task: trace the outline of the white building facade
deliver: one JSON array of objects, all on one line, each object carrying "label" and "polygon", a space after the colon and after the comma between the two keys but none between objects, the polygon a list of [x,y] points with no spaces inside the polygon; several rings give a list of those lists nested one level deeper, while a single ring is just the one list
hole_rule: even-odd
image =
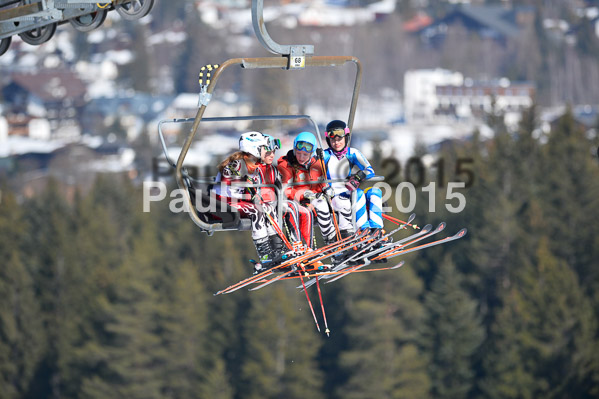
[{"label": "white building facade", "polygon": [[439,102],[436,90],[437,86],[442,86],[453,85],[458,86],[463,84],[464,79],[461,73],[439,68],[433,69],[411,70],[406,72],[404,76],[404,115],[406,123],[421,123],[434,122],[435,118],[435,110],[439,107]]},{"label": "white building facade", "polygon": [[484,119],[484,115],[492,112],[504,114],[506,125],[513,125],[517,123],[523,110],[533,105],[536,90],[534,84],[527,82],[511,82],[506,78],[495,79],[488,81],[476,82],[469,78],[464,78],[461,73],[440,69],[433,70],[420,70],[408,71],[404,78],[404,99],[405,119],[406,123],[427,124],[449,123],[457,121],[461,121],[469,123]]}]

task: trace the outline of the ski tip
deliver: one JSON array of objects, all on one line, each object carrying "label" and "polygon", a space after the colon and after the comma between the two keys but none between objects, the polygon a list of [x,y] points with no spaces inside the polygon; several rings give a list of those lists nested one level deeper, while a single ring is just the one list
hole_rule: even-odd
[{"label": "ski tip", "polygon": [[399,268],[404,265],[405,261],[401,261],[401,262],[394,266],[389,269],[395,269]]},{"label": "ski tip", "polygon": [[432,224],[428,224],[422,228],[422,232],[426,233],[432,230]]},{"label": "ski tip", "polygon": [[437,231],[439,232],[444,230],[446,226],[446,223],[445,222],[441,222],[438,226],[436,230]]},{"label": "ski tip", "polygon": [[417,214],[413,213],[409,216],[408,221],[408,223],[410,223],[415,219],[416,215]]},{"label": "ski tip", "polygon": [[457,238],[461,238],[465,236],[467,233],[467,228],[465,228],[461,229],[458,233],[456,233],[455,237]]}]

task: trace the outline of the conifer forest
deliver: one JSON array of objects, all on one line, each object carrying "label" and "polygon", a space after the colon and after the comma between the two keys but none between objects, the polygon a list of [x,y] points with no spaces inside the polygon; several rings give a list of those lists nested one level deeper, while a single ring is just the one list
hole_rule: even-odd
[{"label": "conifer forest", "polygon": [[419,198],[416,213],[428,223],[445,221],[451,226],[468,226],[469,235],[461,241],[406,256],[406,265],[399,270],[353,275],[323,288],[332,333],[330,338],[316,332],[303,296],[293,283],[278,283],[256,292],[239,291],[229,295],[213,296],[216,291],[247,276],[252,269],[247,259],[254,251],[248,232],[228,232],[209,237],[201,233],[185,214],[172,215],[165,202],[148,213],[141,212],[141,191],[124,179],[98,177],[89,193],[68,201],[52,187],[34,199],[19,201],[4,189],[0,211],[0,397],[7,398],[381,398],[591,398],[599,395],[599,212],[599,165],[591,153],[598,143],[585,137],[567,113],[544,143],[533,137],[535,114],[531,108],[516,135],[507,134],[498,125],[494,139],[449,146],[441,153],[447,163],[466,154],[473,160],[474,182],[465,192],[468,203],[463,213],[427,212],[428,199]]}]

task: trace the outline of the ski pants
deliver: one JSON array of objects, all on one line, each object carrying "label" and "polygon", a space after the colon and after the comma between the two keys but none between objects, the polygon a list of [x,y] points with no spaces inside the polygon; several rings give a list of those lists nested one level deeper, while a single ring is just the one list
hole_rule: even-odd
[{"label": "ski pants", "polygon": [[287,200],[284,204],[284,209],[283,209],[285,218],[291,226],[292,232],[297,240],[301,240],[309,247],[313,247],[313,223],[312,214],[309,209],[301,205],[295,201]]},{"label": "ski pants", "polygon": [[354,231],[352,220],[352,208],[356,215],[356,224],[358,229],[373,228],[383,228],[382,213],[382,193],[379,188],[371,187],[364,191],[360,189],[356,189],[356,201],[352,204],[350,197],[341,195],[333,198],[333,206],[339,217],[339,226],[340,230],[345,230]]},{"label": "ski pants", "polygon": [[339,229],[352,232],[354,231],[352,220],[352,207],[351,200],[349,196],[345,196],[337,195],[332,200],[333,209],[337,212]]},{"label": "ski pants", "polygon": [[251,202],[239,200],[233,198],[216,196],[218,199],[226,201],[231,207],[236,209],[240,214],[241,217],[249,218],[251,220],[252,228],[252,240],[258,240],[267,237],[270,233],[266,222],[266,218],[263,207]]},{"label": "ski pants", "polygon": [[354,208],[356,215],[356,224],[359,229],[370,228],[383,228],[382,211],[382,192],[379,188],[371,187],[364,191],[360,189],[357,190],[356,202],[354,204]]},{"label": "ski pants", "polygon": [[323,239],[332,239],[335,235],[335,229],[333,223],[330,209],[327,200],[322,196],[312,199],[310,203],[306,206],[313,211],[316,215],[317,224],[319,225]]}]

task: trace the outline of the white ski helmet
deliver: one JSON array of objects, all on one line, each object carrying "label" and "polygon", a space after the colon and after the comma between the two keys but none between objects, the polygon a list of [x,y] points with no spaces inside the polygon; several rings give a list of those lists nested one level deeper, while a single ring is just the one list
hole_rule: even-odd
[{"label": "white ski helmet", "polygon": [[260,159],[261,159],[261,147],[269,147],[269,142],[268,137],[261,133],[256,131],[250,131],[242,134],[239,140],[239,150],[250,154]]}]

